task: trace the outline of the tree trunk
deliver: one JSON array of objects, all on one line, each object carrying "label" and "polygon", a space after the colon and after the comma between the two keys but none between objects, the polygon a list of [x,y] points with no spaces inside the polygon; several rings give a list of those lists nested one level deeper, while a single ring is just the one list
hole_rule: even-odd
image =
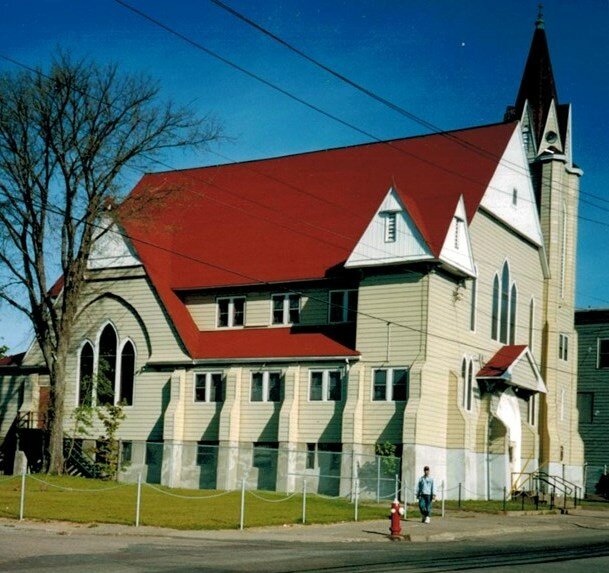
[{"label": "tree trunk", "polygon": [[65,394],[65,376],[67,356],[67,350],[62,343],[57,351],[56,357],[50,372],[51,397],[50,414],[50,426],[49,455],[50,460],[48,470],[50,474],[62,475],[64,468],[64,457],[63,452],[64,430],[63,426]]}]

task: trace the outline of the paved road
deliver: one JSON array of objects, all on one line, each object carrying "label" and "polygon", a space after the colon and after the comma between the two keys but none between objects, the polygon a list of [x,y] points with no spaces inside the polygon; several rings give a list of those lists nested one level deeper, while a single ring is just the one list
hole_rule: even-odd
[{"label": "paved road", "polygon": [[[135,534],[133,529],[106,526],[93,528],[37,524],[23,527],[8,523],[0,524],[0,571],[56,572],[63,573],[104,571],[113,573],[210,571],[219,572],[309,572],[344,573],[473,571],[523,573],[561,573],[609,571],[609,530],[602,525],[561,522],[560,529],[541,528],[538,532],[497,533],[492,536],[474,536],[456,541],[410,543],[406,541],[389,542],[383,535],[356,540],[336,541],[340,528],[308,527],[298,541],[293,535],[274,535],[274,529],[249,532],[199,532],[163,535],[155,530],[144,530]],[[324,543],[315,538],[320,533],[331,532]],[[359,524],[359,528],[372,534],[375,527]],[[342,529],[348,531],[351,526],[347,524]]]}]

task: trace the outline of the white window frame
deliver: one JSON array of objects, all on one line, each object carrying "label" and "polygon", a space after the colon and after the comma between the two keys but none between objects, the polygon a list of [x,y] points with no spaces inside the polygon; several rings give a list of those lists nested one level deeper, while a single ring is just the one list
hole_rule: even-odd
[{"label": "white window frame", "polygon": [[81,386],[81,364],[82,352],[87,343],[91,346],[93,354],[92,376],[91,385],[91,404],[94,405],[94,399],[96,398],[94,385],[97,360],[97,355],[96,344],[86,337],[81,343],[77,352],[76,384],[75,401],[75,407],[80,407],[79,400],[82,389]]},{"label": "white window frame", "polygon": [[527,420],[528,424],[532,426],[536,426],[537,421],[538,399],[538,395],[534,393],[530,395],[530,396],[527,402]]},{"label": "white window frame", "polygon": [[123,351],[127,343],[130,342],[134,351],[134,368],[133,379],[132,402],[130,405],[124,405],[123,408],[131,408],[135,406],[136,377],[137,367],[137,347],[135,343],[131,338],[128,337],[118,344],[119,348],[117,358],[117,376],[116,387],[115,404],[119,404],[120,397],[122,390],[122,379],[123,357]]},{"label": "white window frame", "polygon": [[[407,403],[409,399],[410,387],[410,369],[405,366],[394,366],[396,367],[378,368],[372,368],[371,389],[371,401],[378,403],[389,403],[402,402]],[[406,396],[405,400],[394,400],[393,397],[393,386],[394,388],[393,379],[394,372],[399,370],[403,370],[407,373]],[[379,371],[385,371],[386,373],[385,399],[375,399],[375,374]]]},{"label": "white window frame", "polygon": [[465,411],[470,412],[474,411],[474,359],[470,356],[463,356],[461,363],[461,375],[463,392],[462,407]]},{"label": "white window frame", "polygon": [[100,345],[102,333],[109,324],[114,331],[116,338],[116,349],[115,368],[113,386],[113,401],[112,405],[117,405],[119,372],[120,366],[120,355],[119,350],[121,343],[116,325],[110,320],[106,320],[101,326],[97,332],[96,341],[94,348],[94,364],[93,373],[94,379],[93,398],[93,406],[96,407],[99,405],[98,398],[99,363],[100,361]]},{"label": "white window frame", "polygon": [[[301,303],[302,299],[301,293],[292,292],[294,293],[277,293],[271,295],[271,309],[270,324],[273,326],[282,326],[294,324],[299,324],[301,315],[302,305]],[[290,321],[290,297],[298,297],[298,321]],[[282,299],[282,322],[274,322],[274,300],[280,298]]]},{"label": "white window frame", "polygon": [[599,369],[603,370],[605,369],[609,369],[609,364],[606,366],[601,366],[601,359],[600,361],[601,355],[600,350],[601,346],[601,342],[605,341],[609,342],[609,338],[608,338],[601,337],[597,338],[597,353],[596,368]]},{"label": "white window frame", "polygon": [[[352,321],[349,320],[349,305],[350,299],[353,294],[358,295],[358,289],[338,289],[334,290],[330,290],[328,296],[328,324],[340,324],[352,322],[356,322],[356,318]],[[342,293],[342,300],[340,304],[341,308],[341,321],[334,321],[331,319],[332,315],[332,309],[339,305],[332,303],[332,295],[338,293]],[[355,314],[357,314],[357,310],[354,310]]]},{"label": "white window frame", "polygon": [[[216,326],[218,329],[235,328],[243,328],[246,323],[246,296],[229,296],[225,297],[216,297]],[[243,300],[243,324],[236,325],[234,324],[235,314],[235,309],[234,304],[236,300]],[[228,313],[228,324],[223,326],[220,325],[220,301],[229,300]]]},{"label": "white window frame", "polygon": [[474,272],[475,276],[471,280],[470,316],[470,331],[475,333],[477,328],[477,316],[478,294],[478,269],[477,265],[474,265]]},{"label": "white window frame", "polygon": [[[326,369],[311,369],[309,372],[309,388],[308,401],[317,403],[320,402],[330,402],[334,403],[342,401],[343,389],[343,375],[341,369],[337,368],[330,368]],[[318,400],[311,398],[313,375],[320,372],[322,375],[321,399]],[[339,389],[340,397],[337,401],[330,398],[330,373],[338,373],[339,377]]]},{"label": "white window frame", "polygon": [[[211,395],[212,375],[219,375],[221,379],[221,390],[222,398],[224,398],[225,386],[225,377],[223,371],[214,370],[212,371],[195,371],[193,374],[193,402],[197,404],[212,404],[221,403],[225,400],[219,400],[211,401],[210,399]],[[197,378],[203,376],[205,377],[204,398],[203,400],[197,399]]]},{"label": "white window frame", "polygon": [[[281,403],[281,397],[284,381],[284,376],[282,371],[278,370],[256,370],[250,372],[250,379],[249,400],[251,404],[272,403]],[[271,374],[279,374],[279,400],[269,400],[269,379]],[[253,379],[256,374],[262,374],[262,400],[252,400]]]},{"label": "white window frame", "polygon": [[558,351],[559,359],[565,362],[568,362],[569,354],[569,336],[565,333],[559,333],[559,346]]}]

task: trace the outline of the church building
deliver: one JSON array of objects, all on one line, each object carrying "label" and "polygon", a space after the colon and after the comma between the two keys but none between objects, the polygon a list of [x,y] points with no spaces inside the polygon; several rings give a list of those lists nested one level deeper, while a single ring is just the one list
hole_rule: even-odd
[{"label": "church building", "polygon": [[[577,430],[577,341],[574,325],[575,260],[580,170],[572,160],[571,105],[559,103],[542,17],[538,18],[517,97],[498,123],[427,135],[247,162],[145,175],[122,204],[110,211],[89,260],[86,292],[82,299],[68,366],[66,432],[71,433],[71,411],[80,404],[123,403],[126,416],[119,429],[127,480],[142,478],[176,487],[235,489],[245,480],[248,487],[299,492],[304,478],[315,491],[344,495],[374,470],[374,455],[387,446],[400,460],[397,472],[403,496],[412,490],[424,465],[430,465],[437,484],[444,482],[448,497],[455,497],[458,483],[467,498],[497,499],[539,470],[581,486],[584,450]],[[44,372],[30,372],[21,410],[35,409],[47,383]],[[23,365],[40,365],[40,355],[34,345],[23,359]],[[94,384],[101,367],[111,383],[103,388]]]}]

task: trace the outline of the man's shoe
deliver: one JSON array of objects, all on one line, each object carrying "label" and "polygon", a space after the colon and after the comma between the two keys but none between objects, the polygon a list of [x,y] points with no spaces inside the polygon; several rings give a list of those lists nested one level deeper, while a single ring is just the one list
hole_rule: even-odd
[{"label": "man's shoe", "polygon": [[430,524],[430,518],[431,517],[427,516],[424,521],[424,522],[428,524],[429,522]]}]

